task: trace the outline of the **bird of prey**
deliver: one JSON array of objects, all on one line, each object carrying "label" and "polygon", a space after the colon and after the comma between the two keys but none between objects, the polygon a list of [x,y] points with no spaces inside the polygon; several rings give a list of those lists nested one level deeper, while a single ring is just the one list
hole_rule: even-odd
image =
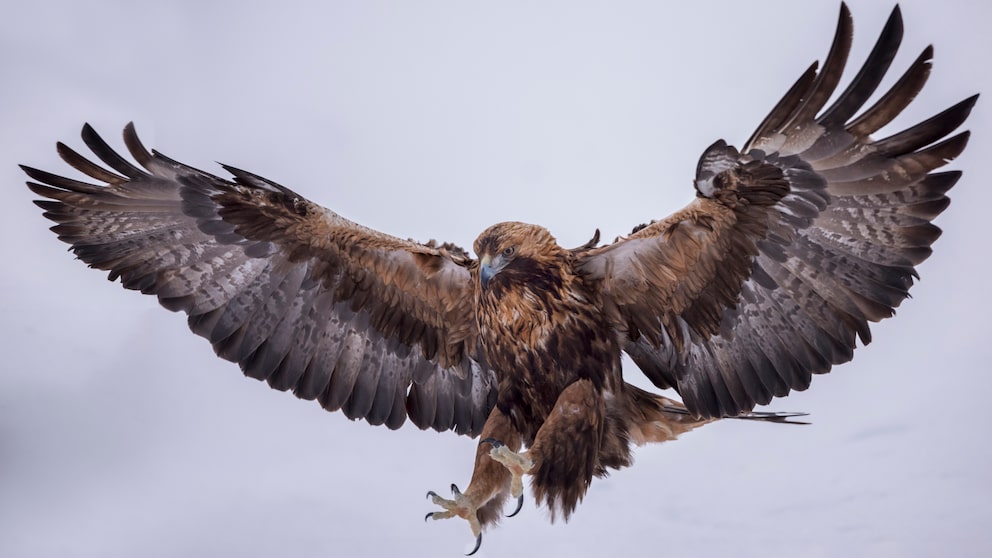
[{"label": "bird of prey", "polygon": [[[86,182],[23,166],[53,230],[81,260],[129,288],[156,296],[167,309],[186,312],[191,331],[209,340],[219,357],[238,363],[245,374],[349,417],[396,429],[409,419],[415,426],[479,437],[471,480],[464,493],[452,484],[450,499],[428,492],[439,509],[427,518],[460,517],[468,521],[478,550],[483,530],[500,519],[507,498],[521,502],[526,477],[537,502],[567,521],[595,477],[631,464],[632,445],[666,441],[710,421],[735,417],[788,423],[794,414],[753,412],[755,406],[808,387],[812,377],[852,358],[857,339],[870,342],[869,324],[890,316],[907,295],[940,230],[930,222],[948,206],[947,193],[961,172],[935,172],[964,151],[969,132],[956,133],[976,101],[976,95],[917,125],[879,140],[872,136],[914,100],[930,74],[932,49],[927,46],[889,90],[866,108],[895,55],[902,36],[901,14],[895,8],[873,50],[846,88],[835,95],[850,51],[853,24],[848,8],[842,4],[835,38],[822,67],[810,65],[739,149],[719,140],[704,151],[695,170],[695,200],[672,216],[636,227],[629,235],[601,245],[598,236],[576,248],[563,248],[541,225],[503,222],[484,229],[473,244],[474,257],[456,245],[398,239],[351,221],[268,179],[225,165],[230,179],[201,171],[144,148],[131,124],[124,129],[124,143],[135,163],[117,153],[87,125],[81,137],[102,165],[59,143],[58,152],[69,165],[93,179]],[[656,387],[676,391],[682,402],[625,383],[620,365],[625,352]]]}]

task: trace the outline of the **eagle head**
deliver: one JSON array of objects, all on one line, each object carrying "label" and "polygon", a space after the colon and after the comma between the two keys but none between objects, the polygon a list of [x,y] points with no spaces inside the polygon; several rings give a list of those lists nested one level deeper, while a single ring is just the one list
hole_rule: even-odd
[{"label": "eagle head", "polygon": [[553,270],[553,266],[560,266],[561,256],[564,252],[555,239],[545,228],[535,225],[518,222],[504,222],[489,227],[474,241],[474,250],[479,258],[479,280],[483,291],[488,290],[496,277],[501,276],[501,283],[524,283],[533,278],[536,273],[543,275]]}]

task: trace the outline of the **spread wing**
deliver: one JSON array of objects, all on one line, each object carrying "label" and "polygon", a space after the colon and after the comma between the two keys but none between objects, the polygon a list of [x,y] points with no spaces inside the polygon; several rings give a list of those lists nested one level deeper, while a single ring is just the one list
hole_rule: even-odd
[{"label": "spread wing", "polygon": [[944,139],[966,119],[977,95],[911,128],[879,141],[869,137],[903,110],[923,86],[929,74],[932,50],[929,46],[886,94],[856,117],[885,74],[901,40],[903,24],[897,7],[862,69],[829,108],[823,109],[837,86],[851,45],[852,22],[846,6],[842,6],[837,34],[822,70],[808,69],[762,123],[740,152],[720,141],[706,150],[699,162],[695,182],[697,197],[688,207],[662,221],[639,228],[627,238],[581,254],[580,269],[599,284],[616,326],[627,335],[625,350],[656,386],[676,388],[692,412],[705,417],[734,416],[796,389],[806,389],[813,375],[852,358],[856,334],[864,344],[870,341],[868,322],[888,318],[906,297],[916,275],[914,266],[926,259],[940,230],[930,222],[950,203],[944,194],[959,178],[960,172],[932,172],[963,152],[968,132]]},{"label": "spread wing", "polygon": [[326,409],[397,429],[408,416],[418,427],[478,434],[496,398],[494,373],[478,359],[470,268],[473,264],[462,250],[404,241],[355,224],[277,184],[241,170],[225,167],[234,177],[233,182],[175,162],[142,146],[130,124],[124,131],[124,141],[140,168],[115,153],[87,124],[82,133],[85,143],[112,171],[97,165],[60,143],[57,148],[64,161],[99,182],[93,185],[25,167],[31,190],[47,199],[36,202],[56,225],[52,228],[86,264],[107,271],[127,288],[156,295],[165,308],[187,312],[191,330],[209,340],[220,357],[239,363],[245,374],[306,399],[316,399]]}]

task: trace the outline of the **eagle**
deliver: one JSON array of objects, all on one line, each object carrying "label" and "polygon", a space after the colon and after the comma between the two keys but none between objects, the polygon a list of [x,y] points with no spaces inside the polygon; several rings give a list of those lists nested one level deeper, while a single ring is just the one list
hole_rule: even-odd
[{"label": "eagle", "polygon": [[[408,420],[418,427],[478,438],[471,479],[464,493],[453,483],[450,498],[427,492],[437,509],[427,519],[462,518],[468,522],[478,551],[484,530],[499,521],[509,500],[520,510],[527,478],[537,503],[567,521],[595,478],[631,464],[633,446],[668,441],[699,426],[725,418],[797,423],[799,414],[754,411],[755,407],[809,386],[812,377],[851,359],[857,342],[870,343],[869,323],[892,316],[918,276],[914,268],[928,257],[941,230],[931,223],[950,204],[946,194],[962,173],[938,170],[965,150],[970,133],[958,132],[978,98],[973,96],[916,125],[882,139],[872,137],[905,109],[927,82],[934,50],[927,46],[891,87],[870,104],[898,49],[904,29],[896,6],[872,51],[848,85],[836,94],[851,48],[853,21],[842,3],[836,33],[823,66],[809,65],[739,149],[719,140],[705,149],[696,166],[693,202],[671,216],[635,227],[629,235],[601,244],[599,232],[581,246],[564,249],[544,226],[517,222],[498,223],[483,230],[469,252],[453,244],[404,240],[355,223],[271,180],[224,164],[229,178],[207,173],[145,148],[129,123],[122,140],[133,161],[118,153],[86,124],[81,138],[99,163],[58,142],[57,151],[67,164],[93,180],[81,181],[22,165],[45,216],[78,258],[130,289],[155,296],[166,309],[186,312],[191,331],[209,340],[218,356],[238,364],[244,374],[353,419],[397,429]],[[655,387],[676,392],[681,401],[626,383],[620,361],[626,353]]]}]

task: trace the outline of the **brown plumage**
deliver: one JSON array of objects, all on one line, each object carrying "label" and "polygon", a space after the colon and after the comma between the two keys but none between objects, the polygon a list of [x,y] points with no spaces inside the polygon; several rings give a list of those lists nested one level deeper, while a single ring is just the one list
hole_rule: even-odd
[{"label": "brown plumage", "polygon": [[[129,124],[123,141],[137,165],[116,153],[87,125],[82,140],[110,170],[58,143],[62,159],[97,182],[93,185],[24,166],[53,230],[84,262],[188,315],[190,329],[209,340],[219,356],[239,364],[245,374],[351,417],[397,429],[409,418],[416,426],[480,437],[471,484],[451,500],[430,493],[445,510],[432,516],[468,518],[475,534],[498,519],[505,499],[519,495],[521,475],[530,475],[536,500],[567,520],[595,477],[631,464],[631,445],[665,441],[715,419],[734,417],[786,422],[790,415],[754,413],[753,407],[809,386],[811,377],[851,358],[858,338],[870,342],[869,323],[888,317],[907,296],[916,271],[941,231],[930,222],[948,206],[946,194],[961,174],[935,171],[963,152],[969,133],[947,137],[965,121],[977,97],[971,97],[918,125],[879,141],[870,137],[908,106],[928,78],[932,51],[929,46],[885,95],[863,110],[890,65],[902,35],[901,17],[896,9],[860,72],[828,108],[847,61],[853,22],[843,5],[836,36],[822,70],[810,66],[739,151],[720,140],[704,151],[695,174],[696,200],[675,215],[636,227],[629,236],[599,247],[598,237],[578,248],[563,249],[544,227],[504,222],[486,229],[473,244],[477,260],[454,244],[403,240],[358,225],[276,183],[228,166],[232,179],[220,178],[146,150]],[[624,381],[620,358],[625,351],[656,386],[677,391],[683,403],[636,388]]]}]

